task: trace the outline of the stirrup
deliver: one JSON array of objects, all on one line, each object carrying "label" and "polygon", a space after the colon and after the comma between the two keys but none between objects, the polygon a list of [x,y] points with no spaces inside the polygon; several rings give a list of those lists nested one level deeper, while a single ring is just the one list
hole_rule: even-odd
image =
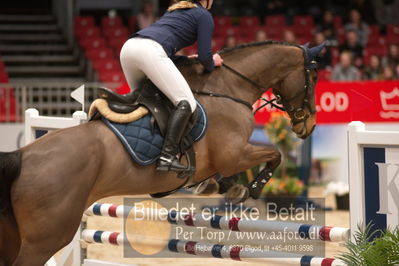
[{"label": "stirrup", "polygon": [[195,168],[191,166],[188,166],[181,164],[177,158],[174,158],[161,156],[157,162],[157,165],[156,170],[159,171],[173,171],[178,173],[189,172],[195,172]]}]

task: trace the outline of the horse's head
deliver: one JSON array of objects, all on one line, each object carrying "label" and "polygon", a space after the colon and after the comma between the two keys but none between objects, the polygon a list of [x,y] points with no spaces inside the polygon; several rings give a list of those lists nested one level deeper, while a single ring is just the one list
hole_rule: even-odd
[{"label": "horse's head", "polygon": [[305,139],[307,137],[312,133],[315,127],[316,123],[315,89],[314,91],[317,80],[317,64],[315,59],[324,47],[324,44],[313,48],[310,48],[306,45],[300,47],[303,51],[304,61],[304,65],[288,74],[280,83],[279,85],[273,88],[273,92],[276,96],[278,102],[282,104],[285,110],[291,118],[292,128],[298,137]]}]

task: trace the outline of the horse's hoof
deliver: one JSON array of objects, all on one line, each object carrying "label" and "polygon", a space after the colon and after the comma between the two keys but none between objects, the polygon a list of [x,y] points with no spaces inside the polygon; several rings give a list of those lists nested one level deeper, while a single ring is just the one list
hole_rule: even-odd
[{"label": "horse's hoof", "polygon": [[194,188],[193,193],[197,195],[209,195],[218,193],[219,189],[219,184],[215,179],[211,178],[199,184],[195,187]]},{"label": "horse's hoof", "polygon": [[246,187],[240,184],[237,184],[229,188],[225,195],[225,201],[232,204],[238,204],[246,201],[249,197],[249,189]]}]

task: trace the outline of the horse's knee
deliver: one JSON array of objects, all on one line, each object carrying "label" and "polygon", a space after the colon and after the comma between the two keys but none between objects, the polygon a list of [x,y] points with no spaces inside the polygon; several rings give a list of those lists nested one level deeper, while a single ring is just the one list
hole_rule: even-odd
[{"label": "horse's knee", "polygon": [[275,158],[275,162],[276,160],[279,164],[281,161],[281,153],[279,151],[275,151],[275,154],[274,152],[273,157]]}]

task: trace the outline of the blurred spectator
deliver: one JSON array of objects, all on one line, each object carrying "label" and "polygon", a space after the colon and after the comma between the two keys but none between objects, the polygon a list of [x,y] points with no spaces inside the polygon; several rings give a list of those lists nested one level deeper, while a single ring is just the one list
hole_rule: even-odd
[{"label": "blurred spectator", "polygon": [[396,79],[394,70],[390,67],[389,66],[385,66],[384,68],[383,66],[383,70],[381,80],[387,81],[391,81]]},{"label": "blurred spectator", "polygon": [[285,42],[294,44],[297,43],[296,37],[293,31],[289,30],[285,30],[283,34],[283,41]]},{"label": "blurred spectator", "polygon": [[357,32],[353,30],[350,30],[346,32],[346,36],[345,43],[339,47],[341,52],[346,51],[348,51],[352,53],[354,57],[354,62],[355,66],[360,67],[362,66],[363,62],[363,48],[359,42]]},{"label": "blurred spectator", "polygon": [[383,25],[392,24],[399,24],[399,18],[398,14],[399,6],[399,0],[373,0],[375,9],[375,13],[376,19],[378,23]]},{"label": "blurred spectator", "polygon": [[369,29],[368,25],[364,22],[363,23],[361,15],[359,11],[355,9],[352,9],[350,13],[349,21],[345,26],[345,30],[348,31],[356,31],[358,36],[359,43],[360,43],[362,47],[366,47],[366,46],[368,42]]},{"label": "blurred spectator", "polygon": [[226,38],[225,43],[225,44],[223,48],[233,48],[237,46],[237,40],[234,35],[230,35]]},{"label": "blurred spectator", "polygon": [[335,81],[355,81],[360,80],[360,77],[358,69],[354,66],[352,64],[352,54],[349,52],[342,52],[340,56],[340,62],[334,67],[332,75],[332,80]]},{"label": "blurred spectator", "polygon": [[[270,15],[283,14],[286,12],[286,8],[284,6],[284,1],[274,0],[269,1],[261,0],[257,0],[257,13],[262,24],[264,24],[264,20],[267,15]],[[228,2],[232,2],[234,1],[230,1]]]},{"label": "blurred spectator", "polygon": [[396,78],[399,79],[399,63],[395,68]]},{"label": "blurred spectator", "polygon": [[155,13],[155,9],[154,4],[150,1],[145,1],[143,5],[143,9],[142,12],[137,15],[138,28],[141,29],[145,28],[149,26],[154,23],[158,19]]},{"label": "blurred spectator", "polygon": [[[330,66],[331,66],[332,61],[332,57],[331,48],[332,47],[326,46],[321,52],[317,60],[319,68],[320,69],[324,69]],[[314,36],[314,38],[311,44],[311,47],[320,45],[326,42],[325,35],[324,36],[323,32],[316,32]]]},{"label": "blurred spectator", "polygon": [[320,31],[324,33],[326,39],[332,41],[333,41],[337,40],[337,36],[336,29],[334,23],[334,17],[332,11],[326,10],[328,11],[325,11],[322,21],[318,26],[318,31]]},{"label": "blurred spectator", "polygon": [[350,9],[356,9],[361,13],[364,20],[370,24],[374,24],[375,22],[375,12],[373,2],[372,0],[350,0]]},{"label": "blurred spectator", "polygon": [[258,42],[262,42],[266,41],[268,37],[267,38],[267,33],[263,30],[259,30],[256,32],[255,41]]},{"label": "blurred spectator", "polygon": [[388,54],[387,56],[383,58],[382,62],[383,66],[388,66],[392,68],[393,70],[399,63],[399,49],[398,45],[394,44],[391,44],[389,47]]},{"label": "blurred spectator", "polygon": [[[266,1],[266,14],[269,15],[282,14],[285,12],[284,1],[276,0]],[[261,1],[263,2],[264,5],[265,3],[265,1]]]},{"label": "blurred spectator", "polygon": [[376,55],[372,55],[370,58],[369,63],[366,67],[364,71],[364,74],[363,79],[368,80],[378,80],[381,78],[382,70],[381,63],[379,57]]}]

